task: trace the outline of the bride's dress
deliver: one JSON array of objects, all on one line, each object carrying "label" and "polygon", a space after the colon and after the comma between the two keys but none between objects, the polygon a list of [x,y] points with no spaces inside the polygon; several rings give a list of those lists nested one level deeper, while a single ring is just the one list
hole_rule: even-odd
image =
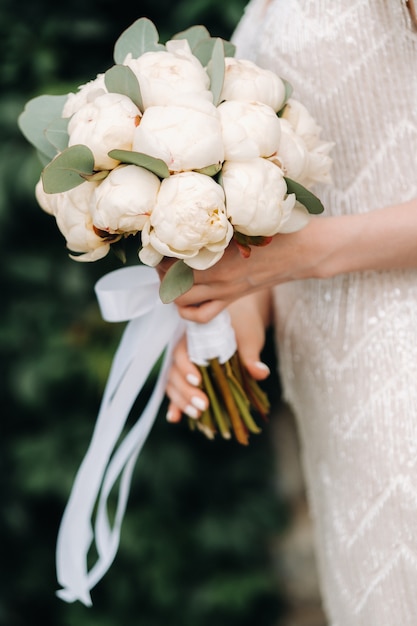
[{"label": "bride's dress", "polygon": [[[279,361],[285,397],[297,417],[309,500],[315,528],[316,550],[324,603],[332,626],[417,626],[417,271],[362,272],[326,280],[302,281],[277,287],[275,293]],[[417,37],[404,0],[251,0],[234,36],[239,56],[252,59],[288,79],[294,88],[293,96],[305,104],[322,127],[322,139],[335,141],[332,186],[317,189],[328,214],[363,212],[417,198]]]}]

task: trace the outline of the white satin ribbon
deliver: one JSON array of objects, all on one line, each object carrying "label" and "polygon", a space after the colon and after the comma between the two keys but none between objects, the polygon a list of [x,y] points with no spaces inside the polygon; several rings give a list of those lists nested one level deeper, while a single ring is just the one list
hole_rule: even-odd
[{"label": "white satin ribbon", "polygon": [[231,323],[229,311],[225,309],[207,323],[201,324],[189,321],[186,322],[187,342],[187,347],[190,360],[198,365],[207,366],[210,360],[216,358],[223,364],[232,357],[237,348],[235,334]]},{"label": "white satin ribbon", "polygon": [[[174,305],[163,305],[159,298],[159,280],[155,269],[138,265],[110,272],[96,283],[96,292],[103,318],[108,321],[130,321],[125,330],[112,364],[90,445],[79,469],[59,529],[56,554],[57,578],[62,588],[56,595],[68,602],[79,600],[87,606],[92,606],[90,591],[108,570],[115,557],[119,543],[121,526],[128,499],[132,474],[136,460],[154,422],[165,393],[165,385],[173,347],[184,330],[184,323],[180,318]],[[123,429],[132,406],[155,364],[161,368],[151,397],[137,422],[121,440]],[[107,511],[107,498],[120,477],[120,483],[115,517],[111,524]],[[94,538],[96,543],[97,561],[89,571],[86,558]],[[92,518],[96,508],[94,533]]]}]

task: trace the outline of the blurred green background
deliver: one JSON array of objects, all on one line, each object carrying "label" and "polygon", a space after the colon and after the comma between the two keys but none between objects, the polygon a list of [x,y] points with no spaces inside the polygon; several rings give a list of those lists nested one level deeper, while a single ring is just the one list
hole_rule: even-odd
[{"label": "blurred green background", "polygon": [[[124,326],[102,322],[93,292],[94,282],[105,272],[120,266],[113,256],[93,264],[78,264],[68,258],[64,243],[53,219],[38,208],[33,191],[42,169],[31,147],[20,134],[16,121],[27,100],[42,93],[68,93],[105,70],[113,63],[113,45],[120,33],[139,17],[146,16],[154,21],[164,42],[172,34],[198,22],[206,25],[212,34],[229,38],[242,12],[246,0],[148,0],[128,6],[104,0],[70,0],[66,2],[0,0],[0,127],[1,131],[0,154],[1,409],[0,626],[164,626],[168,623],[178,626],[276,626],[283,602],[273,570],[270,545],[286,522],[286,512],[274,490],[274,463],[269,426],[245,448],[232,443],[206,441],[203,436],[165,422],[163,408],[137,464],[119,552],[111,570],[93,591],[93,609],[57,600],[54,556],[57,528],[77,469],[88,445],[109,367]],[[270,386],[272,398],[279,396],[276,387]]]}]

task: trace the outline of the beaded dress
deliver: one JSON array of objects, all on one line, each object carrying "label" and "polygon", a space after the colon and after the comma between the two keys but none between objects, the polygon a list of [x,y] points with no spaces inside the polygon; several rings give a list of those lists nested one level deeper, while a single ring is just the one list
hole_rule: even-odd
[{"label": "beaded dress", "polygon": [[[355,273],[324,280],[303,280],[275,288],[276,328],[280,372],[285,398],[296,416],[309,503],[314,526],[317,561],[324,606],[331,626],[417,626],[417,270]],[[238,55],[273,70],[294,85],[293,97],[304,103],[322,128],[322,139],[335,142],[331,185],[316,188],[328,214],[352,214],[397,204],[417,197],[417,34],[404,0],[251,0],[233,36]]]}]

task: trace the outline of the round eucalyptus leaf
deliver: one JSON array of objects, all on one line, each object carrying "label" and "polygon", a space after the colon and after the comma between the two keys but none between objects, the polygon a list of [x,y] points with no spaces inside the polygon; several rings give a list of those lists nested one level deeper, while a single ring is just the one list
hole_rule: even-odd
[{"label": "round eucalyptus leaf", "polygon": [[18,124],[21,131],[28,141],[43,155],[51,159],[57,154],[57,149],[47,138],[44,131],[57,119],[61,118],[62,111],[67,95],[42,95],[34,98],[28,101],[23,111],[18,118]]},{"label": "round eucalyptus leaf", "polygon": [[127,54],[131,53],[133,58],[137,58],[147,51],[165,50],[165,48],[159,41],[159,34],[153,22],[147,18],[139,18],[119,36],[115,44],[114,51],[114,59],[116,64],[122,64],[126,58]]},{"label": "round eucalyptus leaf", "polygon": [[94,157],[91,151],[87,146],[81,145],[75,145],[65,150],[46,166],[42,172],[42,176],[43,186],[46,193],[57,193],[67,191],[85,182],[86,178],[90,176],[94,173]]},{"label": "round eucalyptus leaf", "polygon": [[45,135],[49,142],[55,147],[57,152],[61,152],[68,147],[68,142],[69,138],[68,133],[68,128],[69,118],[57,118],[47,127],[45,131]]},{"label": "round eucalyptus leaf", "polygon": [[210,39],[210,34],[206,27],[199,25],[195,25],[185,30],[180,32],[173,35],[172,39],[179,40],[185,39],[187,40],[192,51],[193,51],[200,41],[207,39]]},{"label": "round eucalyptus leaf", "polygon": [[128,66],[120,65],[115,65],[105,72],[105,83],[107,90],[111,93],[116,93],[124,95],[130,98],[143,113],[144,108],[139,83],[133,71]]}]

